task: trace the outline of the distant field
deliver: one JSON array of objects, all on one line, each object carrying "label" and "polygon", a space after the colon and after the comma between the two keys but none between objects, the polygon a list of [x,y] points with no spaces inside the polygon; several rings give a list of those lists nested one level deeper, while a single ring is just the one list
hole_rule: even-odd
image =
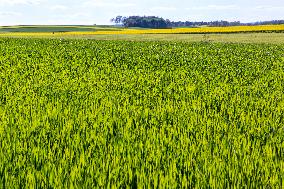
[{"label": "distant field", "polygon": [[209,42],[244,43],[259,43],[282,44],[284,43],[284,25],[251,26],[223,27],[213,27],[191,28],[158,29],[129,28],[125,28],[110,26],[91,26],[80,25],[76,26],[4,26],[0,27],[0,37],[27,38],[44,38],[79,39],[111,40],[141,41],[176,41],[199,42]]},{"label": "distant field", "polygon": [[89,35],[77,36],[75,35],[55,37],[53,38],[76,39],[85,39],[106,40],[111,40],[134,41],[174,41],[197,42],[207,42],[230,43],[257,43],[280,44],[284,44],[284,33],[240,33],[238,34],[139,34],[133,35],[135,34],[129,35]]},{"label": "distant field", "polygon": [[[20,33],[16,35],[10,35],[7,37],[18,38],[43,38],[66,39],[84,39],[103,40],[136,41],[176,41],[195,42],[232,43],[257,43],[278,44],[284,44],[284,33],[244,33],[222,34],[137,34],[103,35],[72,35],[65,33],[50,35],[41,34],[33,35],[32,34],[28,35],[21,35]],[[1,38],[1,33],[0,36]]]},{"label": "distant field", "polygon": [[108,34],[187,34],[220,33],[233,33],[256,32],[284,32],[284,25],[265,25],[261,26],[245,26],[223,27],[208,27],[186,28],[160,29],[152,29],[130,28],[124,28],[100,26],[20,26],[4,27],[0,27],[0,32],[5,34],[10,33],[16,33],[23,32],[23,35],[28,35],[32,33],[32,35],[37,35],[37,33],[42,33],[59,32],[67,32],[72,35],[85,35]]},{"label": "distant field", "polygon": [[62,32],[87,32],[106,31],[120,31],[120,28],[109,27],[105,26],[61,26],[3,26],[1,27],[0,28],[0,33],[22,33],[20,32],[36,33],[40,32],[39,33]]}]

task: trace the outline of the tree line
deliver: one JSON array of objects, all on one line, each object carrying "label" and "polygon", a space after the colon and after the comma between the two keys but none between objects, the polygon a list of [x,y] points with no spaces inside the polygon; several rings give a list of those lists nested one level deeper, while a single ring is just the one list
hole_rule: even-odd
[{"label": "tree line", "polygon": [[170,20],[155,16],[128,16],[130,17],[117,16],[116,18],[112,18],[111,21],[117,25],[121,25],[125,27],[131,27],[152,28],[162,28],[183,27],[195,27],[202,26],[217,27],[238,26],[242,26],[263,25],[267,25],[284,24],[284,20],[279,20],[265,21],[249,23],[242,23],[239,21],[234,21],[232,22],[226,21],[220,20],[222,21],[201,22],[185,21],[170,21]]}]

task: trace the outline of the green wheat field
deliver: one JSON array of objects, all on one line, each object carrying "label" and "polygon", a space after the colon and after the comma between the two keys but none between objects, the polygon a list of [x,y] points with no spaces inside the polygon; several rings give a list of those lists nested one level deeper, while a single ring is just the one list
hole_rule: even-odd
[{"label": "green wheat field", "polygon": [[284,188],[284,44],[253,44],[163,41],[120,41],[112,40],[102,41],[78,39],[24,39],[0,38],[0,188]]}]

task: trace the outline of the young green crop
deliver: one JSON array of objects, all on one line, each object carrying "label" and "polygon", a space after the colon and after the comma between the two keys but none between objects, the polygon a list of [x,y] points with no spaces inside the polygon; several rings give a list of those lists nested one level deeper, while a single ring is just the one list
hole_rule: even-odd
[{"label": "young green crop", "polygon": [[282,188],[284,176],[284,85],[284,45],[224,44],[168,42],[141,42],[73,40],[23,39],[2,39],[0,44],[0,188],[117,188],[265,188]]}]

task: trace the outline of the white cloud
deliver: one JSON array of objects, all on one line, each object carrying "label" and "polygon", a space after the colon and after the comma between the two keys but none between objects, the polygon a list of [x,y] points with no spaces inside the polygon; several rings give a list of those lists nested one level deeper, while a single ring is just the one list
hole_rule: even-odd
[{"label": "white cloud", "polygon": [[152,11],[174,11],[178,9],[174,7],[173,7],[154,7],[149,9]]},{"label": "white cloud", "polygon": [[70,9],[66,6],[62,5],[55,5],[49,8],[52,10],[55,11],[64,11]]},{"label": "white cloud", "polygon": [[119,1],[118,0],[109,2],[101,0],[89,0],[83,3],[83,7],[115,7],[119,8],[128,7],[132,7],[136,5],[137,4],[131,3],[127,3]]},{"label": "white cloud", "polygon": [[58,19],[56,18],[61,19],[68,19],[72,20],[77,19],[79,20],[80,19],[90,18],[91,15],[89,13],[77,12],[76,13],[72,13],[60,14],[52,15],[53,20]]},{"label": "white cloud", "polygon": [[236,5],[209,5],[207,6],[203,6],[188,8],[185,9],[189,10],[236,10],[240,9],[240,7]]},{"label": "white cloud", "polygon": [[51,18],[47,20],[47,24],[52,25],[78,25],[83,23],[84,24],[90,25],[94,24],[94,20],[89,13],[85,13],[77,12],[78,13],[68,14],[63,14],[53,15],[53,18]]},{"label": "white cloud", "polygon": [[7,17],[12,17],[21,16],[22,14],[18,12],[0,12],[0,18]]},{"label": "white cloud", "polygon": [[8,5],[12,6],[17,5],[37,5],[44,1],[45,0],[0,0],[0,5]]},{"label": "white cloud", "polygon": [[284,6],[273,6],[265,5],[263,6],[259,6],[255,7],[256,10],[260,10],[273,11],[282,10],[283,11],[284,10]]}]

